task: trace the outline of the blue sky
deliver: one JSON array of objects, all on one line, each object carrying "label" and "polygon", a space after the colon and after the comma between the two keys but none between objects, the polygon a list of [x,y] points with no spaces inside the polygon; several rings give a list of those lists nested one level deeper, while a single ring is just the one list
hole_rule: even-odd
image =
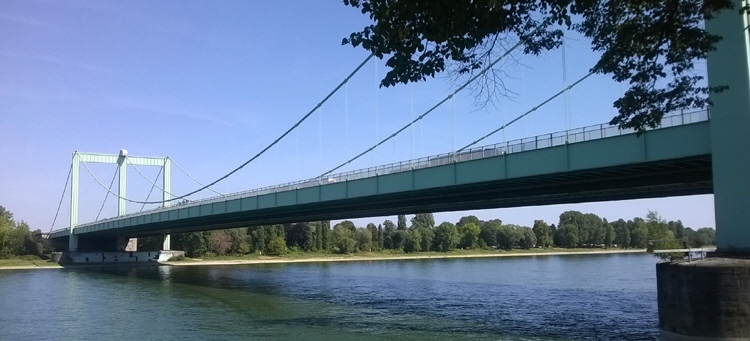
[{"label": "blue sky", "polygon": [[[123,148],[137,156],[169,156],[200,181],[210,182],[247,160],[312,108],[368,55],[364,50],[341,45],[342,38],[368,24],[368,18],[339,0],[297,1],[236,1],[210,2],[188,1],[32,1],[0,1],[0,118],[4,129],[0,137],[0,203],[34,228],[49,230],[74,151],[116,153]],[[442,99],[456,87],[446,75],[418,84],[378,89],[377,81],[386,71],[383,61],[371,61],[336,95],[295,132],[259,160],[215,188],[224,193],[314,177],[369,147]],[[537,57],[516,55],[519,63],[507,62],[502,69],[509,74],[507,85],[516,95],[497,99],[493,105],[477,107],[472,92],[463,93],[398,138],[343,170],[350,170],[448,152],[469,142],[543,101],[563,87],[561,50]],[[712,196],[689,197],[478,211],[473,213],[484,219],[499,218],[508,223],[530,225],[538,218],[554,223],[561,212],[572,209],[595,213],[610,219],[644,216],[648,210],[657,210],[666,219],[679,219],[692,227],[715,226]],[[567,120],[572,128],[606,122],[616,113],[611,104],[624,88],[601,76],[593,76],[571,92],[568,117],[562,97],[488,140],[486,144],[563,130]],[[566,56],[569,84],[584,75],[596,59],[583,39],[573,36],[567,40]],[[81,195],[81,223],[95,219],[105,193],[82,166]],[[128,196],[144,199],[152,186],[135,171],[128,172]],[[198,187],[175,168],[172,193],[180,194]],[[91,165],[91,170],[106,185],[115,172],[111,165]],[[436,221],[455,221],[468,212],[436,213]],[[57,228],[67,226],[68,197],[64,202]],[[113,215],[116,209],[110,196],[102,216]],[[143,168],[143,172],[153,180],[159,170]],[[128,212],[137,212],[142,206],[129,203]],[[360,225],[386,218],[358,219]]]}]

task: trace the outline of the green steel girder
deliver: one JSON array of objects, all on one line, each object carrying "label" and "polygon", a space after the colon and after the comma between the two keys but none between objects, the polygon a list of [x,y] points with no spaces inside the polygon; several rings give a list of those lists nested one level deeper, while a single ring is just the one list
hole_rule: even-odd
[{"label": "green steel girder", "polygon": [[131,237],[265,224],[412,213],[539,205],[711,193],[713,189],[711,173],[710,121],[650,131],[639,137],[632,134],[446,165],[273,193],[190,206],[175,206],[169,209],[81,226],[81,233],[103,236],[121,234]]}]

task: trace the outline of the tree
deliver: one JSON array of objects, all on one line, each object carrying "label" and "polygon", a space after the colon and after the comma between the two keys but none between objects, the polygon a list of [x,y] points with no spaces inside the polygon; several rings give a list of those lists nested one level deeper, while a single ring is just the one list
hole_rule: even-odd
[{"label": "tree", "polygon": [[202,256],[208,249],[208,244],[206,240],[210,232],[188,232],[190,233],[175,234],[173,241],[175,249],[180,249],[185,251],[186,255],[193,258]]},{"label": "tree", "polygon": [[32,232],[34,239],[39,246],[41,251],[40,255],[45,255],[50,254],[55,251],[51,243],[50,239],[44,237],[42,232],[39,228]]},{"label": "tree", "polygon": [[385,220],[383,224],[384,225],[383,232],[383,247],[386,249],[394,249],[393,235],[396,229],[396,227],[393,223],[393,222],[389,220]]},{"label": "tree", "polygon": [[419,232],[421,239],[420,246],[420,250],[424,252],[432,251],[433,250],[432,246],[434,242],[435,236],[434,229],[430,228],[420,228],[413,231]]},{"label": "tree", "polygon": [[345,220],[335,225],[334,228],[335,229],[336,227],[341,226],[348,229],[353,233],[356,233],[357,228],[356,227],[353,222],[352,222],[348,220]]},{"label": "tree", "polygon": [[356,248],[355,233],[350,230],[347,226],[341,224],[337,224],[334,228],[331,235],[332,247],[333,252],[343,254],[356,252]]},{"label": "tree", "polygon": [[312,238],[312,234],[311,227],[306,223],[297,223],[293,224],[284,224],[285,237],[286,241],[288,247],[293,248],[299,249],[305,251],[309,251],[313,242]]},{"label": "tree", "polygon": [[397,218],[397,229],[400,230],[406,230],[407,228],[407,223],[405,215],[398,215]]},{"label": "tree", "polygon": [[229,252],[234,253],[246,254],[250,252],[250,246],[248,242],[247,229],[245,228],[235,228],[231,229],[227,229],[226,231],[229,236],[231,240],[231,247]]},{"label": "tree", "polygon": [[434,217],[432,213],[417,213],[411,220],[411,229],[426,228],[430,229],[434,228],[435,224]]},{"label": "tree", "polygon": [[370,231],[372,244],[371,249],[373,251],[378,251],[382,249],[382,226],[379,232],[378,228],[372,223],[368,223],[366,228],[369,233]]},{"label": "tree", "polygon": [[412,229],[414,230],[404,231],[405,239],[403,244],[403,248],[404,252],[408,253],[417,252],[421,250],[422,237],[418,229]]},{"label": "tree", "polygon": [[470,216],[465,216],[460,218],[460,220],[456,223],[456,227],[460,229],[464,226],[470,223],[473,223],[479,226],[481,226],[481,222],[477,217],[473,215],[468,215]]},{"label": "tree", "polygon": [[509,224],[505,225],[502,225],[498,231],[497,238],[498,247],[508,250],[510,250],[517,246],[523,237],[524,236],[521,227],[513,224]]},{"label": "tree", "polygon": [[12,231],[13,227],[12,218],[10,219],[6,216],[6,212],[4,208],[0,205],[0,257],[5,258],[13,254],[10,239],[10,235]]},{"label": "tree", "polygon": [[210,250],[218,255],[224,255],[228,253],[232,248],[232,239],[230,235],[227,230],[214,230],[209,232],[208,245]]},{"label": "tree", "polygon": [[580,242],[587,244],[591,247],[598,247],[604,243],[606,233],[602,219],[598,215],[591,213],[587,213],[583,215],[583,225],[578,227],[581,228],[579,237],[581,238]]},{"label": "tree", "polygon": [[627,224],[622,218],[610,224],[614,227],[615,236],[614,243],[621,247],[625,249],[629,247],[631,240],[630,235],[630,231]]},{"label": "tree", "polygon": [[612,225],[608,223],[606,219],[604,219],[603,224],[605,231],[605,238],[604,242],[605,246],[607,249],[611,248],[612,244],[615,239],[616,235],[616,233],[613,226]]},{"label": "tree", "polygon": [[521,229],[521,233],[522,237],[519,242],[519,246],[522,248],[526,249],[530,249],[536,246],[537,244],[537,240],[535,235],[532,229],[528,227],[522,227]]},{"label": "tree", "polygon": [[403,249],[407,231],[405,230],[400,230],[396,229],[391,235],[392,249],[399,250]]},{"label": "tree", "polygon": [[560,242],[558,245],[562,247],[573,248],[577,246],[579,242],[578,228],[573,224],[567,223],[560,226],[557,231],[556,236],[557,236],[556,240]]},{"label": "tree", "polygon": [[481,231],[479,236],[479,240],[480,244],[484,244],[484,246],[493,247],[497,246],[497,234],[499,230],[502,225],[502,221],[498,219],[494,219],[481,223]]},{"label": "tree", "polygon": [[139,237],[137,239],[137,250],[161,250],[163,246],[163,242],[164,238],[160,235],[155,236]]},{"label": "tree", "polygon": [[263,226],[253,226],[247,228],[248,241],[250,245],[251,250],[255,252],[261,252],[261,253],[266,251],[266,246],[271,240],[267,240],[265,232]]},{"label": "tree", "polygon": [[448,222],[444,222],[435,228],[435,236],[433,241],[434,249],[438,251],[445,252],[454,249],[457,244],[459,240],[459,235],[458,230],[454,224]]},{"label": "tree", "polygon": [[649,235],[648,227],[643,219],[639,217],[637,217],[630,221],[627,222],[630,234],[631,241],[630,246],[636,248],[646,248],[648,244],[648,233]]},{"label": "tree", "polygon": [[684,232],[685,228],[683,224],[680,220],[676,221],[670,221],[667,223],[669,228],[673,233],[676,239],[683,240],[685,239]]},{"label": "tree", "polygon": [[370,229],[366,228],[358,228],[356,234],[356,246],[358,250],[367,252],[372,251],[373,247],[373,242],[372,233]]},{"label": "tree", "polygon": [[442,72],[452,65],[458,74],[473,74],[490,63],[494,56],[517,40],[525,53],[535,55],[560,47],[565,30],[574,31],[591,40],[592,50],[602,54],[591,70],[595,73],[609,75],[616,81],[629,84],[629,89],[613,103],[619,112],[610,122],[624,128],[644,129],[657,126],[665,113],[683,108],[706,106],[708,92],[724,90],[724,86],[708,88],[702,84],[704,78],[693,74],[694,65],[697,60],[705,59],[707,54],[721,38],[705,31],[702,21],[710,19],[719,11],[733,8],[732,0],[688,0],[667,2],[647,0],[513,0],[416,0],[404,1],[382,0],[343,0],[346,5],[358,8],[375,22],[343,40],[343,44],[362,47],[379,58],[389,56],[385,66],[391,67],[381,82],[381,86],[420,81]]},{"label": "tree", "polygon": [[286,242],[283,237],[279,236],[272,238],[271,240],[267,250],[267,254],[272,255],[282,255],[286,253]]},{"label": "tree", "polygon": [[468,223],[459,229],[460,238],[459,247],[466,249],[473,249],[478,247],[479,234],[481,233],[481,227],[474,223]]},{"label": "tree", "polygon": [[384,249],[384,230],[382,225],[380,223],[377,227],[377,249],[380,250]]},{"label": "tree", "polygon": [[646,225],[648,230],[647,237],[649,241],[662,241],[671,240],[675,239],[673,232],[669,228],[668,224],[660,217],[656,211],[649,211],[647,215],[647,223]]},{"label": "tree", "polygon": [[537,241],[537,245],[541,247],[546,248],[553,246],[553,240],[550,227],[547,223],[542,220],[535,220],[532,229],[535,235]]},{"label": "tree", "polygon": [[328,252],[331,248],[331,236],[330,221],[328,220],[324,220],[326,221],[321,221],[321,250]]},{"label": "tree", "polygon": [[701,228],[694,232],[690,245],[692,247],[700,247],[712,245],[716,244],[715,230],[711,228]]}]

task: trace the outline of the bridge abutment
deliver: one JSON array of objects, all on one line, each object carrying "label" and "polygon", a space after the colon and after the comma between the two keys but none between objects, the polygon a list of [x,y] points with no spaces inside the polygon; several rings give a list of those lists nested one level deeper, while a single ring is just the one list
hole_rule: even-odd
[{"label": "bridge abutment", "polygon": [[724,38],[708,56],[708,79],[711,86],[729,86],[724,92],[712,94],[711,125],[712,166],[717,235],[717,252],[715,257],[691,263],[662,263],[657,265],[657,278],[660,337],[662,341],[750,341],[750,224],[750,123],[750,36],[747,28],[750,23],[748,16],[738,14],[737,10],[743,6],[743,0],[734,0],[736,10],[725,10],[714,19],[706,22],[706,30]]}]

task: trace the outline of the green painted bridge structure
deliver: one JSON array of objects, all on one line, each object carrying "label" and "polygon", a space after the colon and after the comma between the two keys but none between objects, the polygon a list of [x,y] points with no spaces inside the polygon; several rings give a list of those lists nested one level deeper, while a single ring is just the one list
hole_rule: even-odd
[{"label": "green painted bridge structure", "polygon": [[[750,16],[727,9],[705,23],[707,31],[722,37],[707,59],[708,85],[728,87],[726,91],[709,94],[712,103],[710,120],[694,120],[682,114],[656,129],[637,136],[608,126],[526,139],[503,145],[478,148],[455,155],[445,155],[246,192],[79,225],[72,214],[70,228],[52,232],[51,238],[58,240],[68,239],[70,249],[86,248],[91,241],[263,224],[423,212],[553,204],[710,193],[714,194],[718,252],[726,254],[750,254],[750,199],[750,37]],[[741,0],[733,0],[736,9],[746,4]]]},{"label": "green painted bridge structure", "polygon": [[[665,117],[661,128],[648,131],[639,136],[631,131],[623,131],[605,124],[476,148],[456,154],[446,154],[250,191],[237,193],[79,225],[72,229],[79,251],[114,248],[118,239],[245,226],[414,213],[526,206],[713,193],[711,159],[710,124],[708,111],[696,111]],[[52,232],[51,238],[63,242],[70,237],[70,228]]]}]

